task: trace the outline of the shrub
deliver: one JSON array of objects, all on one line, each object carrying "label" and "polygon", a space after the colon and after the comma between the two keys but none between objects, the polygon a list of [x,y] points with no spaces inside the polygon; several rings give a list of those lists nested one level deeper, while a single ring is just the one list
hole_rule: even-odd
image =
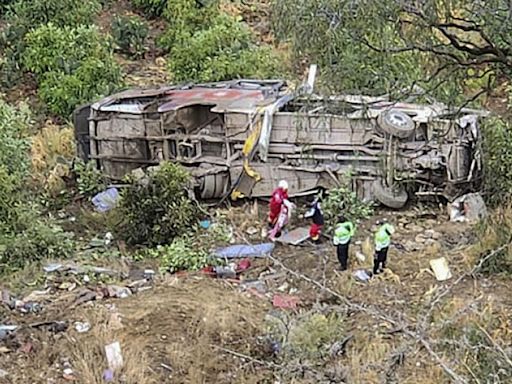
[{"label": "shrub", "polygon": [[155,258],[160,260],[161,269],[173,273],[178,271],[187,270],[193,271],[198,270],[207,266],[210,264],[210,257],[208,251],[202,248],[195,247],[191,238],[186,236],[174,238],[172,242],[168,245],[158,246],[156,248],[145,251],[145,257]]},{"label": "shrub", "polygon": [[494,117],[485,121],[482,127],[483,135],[483,147],[485,171],[485,180],[484,184],[486,199],[491,205],[497,205],[510,200],[512,189],[512,127],[509,121],[502,118],[498,118]]},{"label": "shrub", "polygon": [[147,23],[138,17],[134,16],[125,16],[121,17],[116,17],[113,22],[112,28],[112,32],[115,42],[123,53],[128,54],[134,58],[143,57],[145,52],[145,41],[149,31]]},{"label": "shrub", "polygon": [[509,244],[512,240],[512,206],[509,204],[504,204],[493,211],[486,220],[480,223],[477,229],[477,236],[479,240],[477,244],[472,248],[477,257],[477,264],[482,258],[486,260],[482,265],[482,272],[489,274],[500,273],[512,274],[512,246],[509,245],[489,258],[487,256],[504,245]]},{"label": "shrub", "polygon": [[186,31],[177,35],[175,44],[171,50],[170,70],[175,80],[180,81],[190,80],[199,81],[212,81],[225,80],[240,77],[251,77],[255,76],[270,77],[275,73],[278,66],[277,56],[267,47],[258,47],[253,42],[251,33],[247,26],[228,16],[224,15],[216,17],[211,26],[193,33]]},{"label": "shrub", "polygon": [[189,180],[189,175],[179,164],[165,163],[153,171],[147,183],[141,183],[131,180],[131,186],[121,191],[121,198],[120,208],[125,221],[123,225],[123,234],[129,243],[145,243],[151,245],[158,245],[171,242],[173,238],[187,232],[198,220],[198,206],[188,197],[186,188]]},{"label": "shrub", "polygon": [[102,191],[106,188],[107,184],[101,172],[97,169],[94,161],[91,161],[85,164],[82,160],[76,159],[74,166],[74,171],[76,175],[77,187],[80,195],[87,197],[91,197],[98,193]]},{"label": "shrub", "polygon": [[48,258],[59,259],[68,258],[72,256],[75,247],[72,234],[65,232],[58,225],[35,218],[26,229],[11,236],[4,235],[0,236],[0,273],[11,272],[20,269],[25,265],[32,262],[37,262]]},{"label": "shrub", "polygon": [[373,213],[373,204],[370,202],[365,202],[360,200],[355,192],[351,188],[350,178],[343,181],[341,187],[330,189],[328,194],[321,204],[324,214],[326,223],[328,228],[332,228],[335,226],[340,215],[344,215],[349,220],[354,221],[370,217]]},{"label": "shrub", "polygon": [[162,15],[167,4],[167,0],[132,0],[133,4],[138,8],[142,9],[144,13],[148,16],[153,17],[157,17]]},{"label": "shrub", "polygon": [[[33,0],[29,1],[21,0],[14,0],[11,4],[4,17],[5,25],[4,31],[0,36],[0,57],[3,56],[8,59],[2,64],[2,78],[3,82],[12,82],[20,77],[16,74],[22,69],[17,64],[22,60],[25,49],[25,37],[28,32],[46,24],[51,22],[57,27],[87,25],[92,24],[96,14],[100,11],[101,7],[100,3],[95,0],[86,1],[76,0]],[[56,57],[66,52],[60,51]]]},{"label": "shrub", "polygon": [[23,105],[18,108],[14,108],[0,99],[0,273],[22,267],[26,263],[48,257],[68,257],[71,253],[73,246],[68,234],[64,234],[60,228],[42,219],[33,198],[29,193],[27,186],[28,172],[30,165],[30,159],[28,155],[30,144],[27,136],[30,125],[30,113],[27,107]]},{"label": "shrub", "polygon": [[41,99],[47,104],[50,111],[59,116],[66,117],[70,115],[77,105],[92,101],[98,98],[112,93],[119,87],[121,75],[120,69],[114,61],[103,61],[93,58],[89,58],[72,74],[64,74],[61,72],[48,72],[43,76],[38,92]]},{"label": "shrub", "polygon": [[90,101],[98,97],[112,92],[121,83],[121,72],[114,60],[111,47],[105,43],[105,38],[95,26],[63,27],[62,28],[50,23],[29,33],[26,38],[27,48],[23,60],[23,65],[25,69],[36,74],[40,85],[39,94],[41,98],[48,106],[50,111],[60,116],[67,117],[77,105]]},{"label": "shrub", "polygon": [[29,159],[27,155],[30,147],[30,142],[27,136],[30,124],[31,115],[27,105],[22,103],[18,108],[12,107],[0,98],[0,166],[4,167],[5,171],[8,175],[14,175],[20,180],[27,175],[29,168]]}]

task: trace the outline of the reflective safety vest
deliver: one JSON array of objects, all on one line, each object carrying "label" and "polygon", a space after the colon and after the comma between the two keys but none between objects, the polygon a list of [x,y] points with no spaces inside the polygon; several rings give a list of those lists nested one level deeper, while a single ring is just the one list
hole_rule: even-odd
[{"label": "reflective safety vest", "polygon": [[336,245],[341,245],[346,244],[348,243],[355,232],[355,228],[353,223],[348,221],[341,223],[337,224],[335,229],[333,241],[335,246]]},{"label": "reflective safety vest", "polygon": [[381,226],[377,231],[375,235],[375,247],[376,251],[379,251],[389,246],[391,242],[391,237],[390,233],[394,233],[394,227],[389,224],[386,223]]}]

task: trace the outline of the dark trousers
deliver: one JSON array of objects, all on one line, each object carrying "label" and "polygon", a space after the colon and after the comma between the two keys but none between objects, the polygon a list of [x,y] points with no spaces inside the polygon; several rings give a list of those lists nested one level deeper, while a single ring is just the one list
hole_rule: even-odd
[{"label": "dark trousers", "polygon": [[385,268],[387,259],[388,247],[387,247],[375,252],[373,272],[375,274],[379,273],[379,270]]},{"label": "dark trousers", "polygon": [[350,241],[348,243],[344,244],[338,244],[337,247],[337,257],[339,261],[341,268],[341,270],[346,270],[348,266],[348,253]]}]

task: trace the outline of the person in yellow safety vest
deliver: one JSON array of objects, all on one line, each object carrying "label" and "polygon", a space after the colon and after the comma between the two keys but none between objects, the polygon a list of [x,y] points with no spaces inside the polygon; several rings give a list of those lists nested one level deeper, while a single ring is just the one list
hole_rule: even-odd
[{"label": "person in yellow safety vest", "polygon": [[386,266],[387,256],[388,250],[391,243],[391,237],[395,230],[392,225],[388,223],[383,223],[378,229],[375,235],[375,251],[373,273],[377,274],[381,273]]},{"label": "person in yellow safety vest", "polygon": [[344,271],[347,270],[348,262],[348,253],[350,241],[353,236],[355,232],[355,227],[353,223],[349,221],[342,215],[339,219],[338,223],[335,227],[334,236],[333,240],[334,244],[337,248],[337,257],[339,261],[340,265],[340,270]]}]

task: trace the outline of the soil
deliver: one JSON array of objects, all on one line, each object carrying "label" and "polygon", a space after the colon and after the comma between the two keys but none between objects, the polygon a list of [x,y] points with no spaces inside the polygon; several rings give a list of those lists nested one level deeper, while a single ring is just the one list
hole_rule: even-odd
[{"label": "soil", "polygon": [[[448,222],[443,212],[415,211],[406,212],[380,212],[373,218],[358,225],[358,231],[351,247],[349,271],[339,273],[334,248],[327,238],[317,245],[307,243],[296,247],[277,244],[272,256],[275,260],[253,258],[251,267],[234,280],[215,279],[200,273],[158,276],[149,289],[125,298],[102,298],[73,306],[83,289],[103,289],[109,284],[96,281],[84,283],[79,276],[45,274],[38,284],[28,290],[50,288],[49,292],[38,299],[43,309],[38,313],[22,313],[18,310],[2,308],[2,323],[19,325],[20,329],[1,340],[0,367],[8,373],[1,383],[103,383],[102,374],[108,367],[103,347],[115,341],[120,342],[124,359],[124,367],[115,374],[115,383],[243,383],[272,382],[274,377],[292,377],[283,366],[285,357],[276,355],[269,346],[266,319],[278,312],[296,319],[313,312],[337,311],[344,316],[343,329],[350,338],[344,354],[334,359],[322,358],[323,374],[335,375],[340,382],[376,383],[389,374],[402,383],[435,383],[450,382],[436,361],[406,333],[422,330],[422,318],[432,298],[448,288],[474,264],[468,244],[475,238],[469,225]],[[439,338],[438,322],[454,311],[472,304],[470,317],[486,311],[496,318],[508,325],[512,300],[507,293],[507,282],[498,277],[489,278],[467,275],[438,303],[423,335],[436,349]],[[366,283],[358,282],[351,274],[357,269],[370,268],[372,259],[367,246],[375,221],[385,217],[398,228],[388,259],[389,270]],[[232,222],[235,243],[261,243],[260,233],[249,237],[245,231],[256,223],[264,223],[265,206],[231,207],[224,215]],[[447,258],[453,277],[445,282],[437,282],[429,267],[429,260],[441,256]],[[433,228],[440,238],[412,253],[402,246]],[[276,295],[291,295],[301,300],[297,309],[272,308],[272,298]],[[293,374],[294,382],[328,382],[310,367],[301,375]],[[241,289],[252,280],[265,281],[266,293]],[[402,349],[408,358],[393,369],[389,369],[389,359]],[[85,333],[78,333],[73,326],[76,321],[90,323],[91,329]],[[74,282],[78,285],[70,291],[57,288],[63,282]],[[56,320],[69,326],[63,332],[51,328]],[[354,256],[357,251],[366,255],[366,261],[361,264]],[[138,274],[131,276],[115,284],[126,285]],[[63,374],[66,367],[72,370],[72,376]],[[147,265],[134,265],[140,272]],[[122,262],[111,268],[122,270]],[[293,221],[289,227],[305,224]],[[50,325],[37,325],[47,321]]]}]

